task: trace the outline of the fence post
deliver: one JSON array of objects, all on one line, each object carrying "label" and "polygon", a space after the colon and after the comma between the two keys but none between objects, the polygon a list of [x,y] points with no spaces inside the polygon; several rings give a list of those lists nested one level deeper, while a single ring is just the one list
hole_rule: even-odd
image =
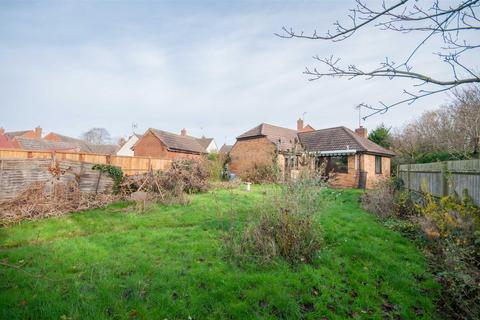
[{"label": "fence post", "polygon": [[442,165],[441,176],[442,174],[442,195],[444,196],[448,196],[449,194],[448,167],[448,162],[443,162]]},{"label": "fence post", "polygon": [[411,169],[411,165],[410,162],[407,166],[407,190],[411,190],[411,177],[410,173]]}]

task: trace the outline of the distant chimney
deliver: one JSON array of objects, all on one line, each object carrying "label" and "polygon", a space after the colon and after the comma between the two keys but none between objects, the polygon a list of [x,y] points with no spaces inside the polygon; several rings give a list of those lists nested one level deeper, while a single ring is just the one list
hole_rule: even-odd
[{"label": "distant chimney", "polygon": [[304,123],[303,119],[299,118],[297,121],[297,131],[302,131],[304,127]]},{"label": "distant chimney", "polygon": [[362,126],[358,127],[360,128],[355,129],[355,133],[360,136],[365,137],[363,138],[368,138],[368,133],[367,129]]},{"label": "distant chimney", "polygon": [[3,127],[0,127],[0,135],[3,135],[5,131]]},{"label": "distant chimney", "polygon": [[42,128],[39,126],[38,125],[35,129],[35,138],[41,138],[42,134]]},{"label": "distant chimney", "polygon": [[187,131],[184,127],[181,131],[181,136],[186,136],[187,135]]}]

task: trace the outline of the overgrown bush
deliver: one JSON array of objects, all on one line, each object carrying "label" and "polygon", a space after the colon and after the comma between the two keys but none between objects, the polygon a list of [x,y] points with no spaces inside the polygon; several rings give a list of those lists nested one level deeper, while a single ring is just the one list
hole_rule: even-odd
[{"label": "overgrown bush", "polygon": [[263,183],[276,183],[280,181],[281,175],[280,168],[276,165],[257,165],[257,163],[254,167],[248,170],[242,174],[242,179],[249,182],[262,184]]},{"label": "overgrown bush", "polygon": [[438,304],[446,315],[454,319],[480,319],[480,209],[474,205],[471,199],[466,193],[462,199],[455,196],[449,196],[438,199],[434,197],[425,188],[422,195],[396,190],[391,183],[379,184],[379,189],[366,192],[362,198],[362,203],[365,209],[377,215],[383,219],[387,227],[401,232],[416,242],[425,252],[432,270],[443,289],[443,293],[439,299]]},{"label": "overgrown bush", "polygon": [[379,181],[375,189],[366,191],[362,196],[361,201],[363,208],[368,211],[375,214],[383,219],[393,218],[399,218],[416,215],[416,206],[409,193],[398,189],[398,183],[395,179]]},{"label": "overgrown bush", "polygon": [[147,192],[149,201],[157,201],[166,204],[174,204],[172,203],[185,204],[189,202],[186,194],[209,191],[210,186],[209,179],[210,175],[204,160],[200,161],[194,160],[174,160],[169,170],[152,172],[140,175],[131,176],[125,177],[120,187],[121,193],[126,199],[130,199],[131,194],[140,191]]},{"label": "overgrown bush", "polygon": [[301,262],[310,264],[321,247],[321,229],[315,218],[315,214],[319,212],[320,205],[319,194],[321,185],[319,179],[303,175],[299,180],[279,186],[266,196],[262,204],[258,206],[255,219],[248,223],[243,230],[230,230],[225,239],[225,247],[228,255],[238,261],[251,260],[264,264],[272,263],[276,258],[281,258],[293,264]]},{"label": "overgrown bush", "polygon": [[207,156],[206,162],[206,166],[209,172],[211,181],[222,181],[228,179],[227,172],[227,166],[230,160],[229,156],[225,154],[221,153],[212,153]]}]

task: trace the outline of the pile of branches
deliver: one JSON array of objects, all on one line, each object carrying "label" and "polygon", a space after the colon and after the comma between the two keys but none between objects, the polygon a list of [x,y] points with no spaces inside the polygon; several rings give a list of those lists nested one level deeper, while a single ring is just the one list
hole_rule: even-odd
[{"label": "pile of branches", "polygon": [[74,211],[81,211],[96,208],[103,207],[116,200],[116,197],[105,193],[86,193],[79,190],[78,182],[75,179],[67,183],[55,182],[50,188],[46,182],[36,182],[30,185],[21,193],[13,199],[0,204],[0,226],[4,226],[16,223],[25,220],[32,220],[54,216],[60,216],[66,213]]},{"label": "pile of branches", "polygon": [[148,197],[151,201],[153,199],[163,203],[169,203],[176,199],[185,199],[185,195],[200,192],[204,192],[210,190],[210,184],[209,182],[210,174],[207,167],[202,161],[188,160],[174,160],[170,169],[166,171],[153,171],[143,174],[124,177],[122,184],[120,186],[120,194],[126,199],[130,199],[132,194],[140,192],[149,193]]}]

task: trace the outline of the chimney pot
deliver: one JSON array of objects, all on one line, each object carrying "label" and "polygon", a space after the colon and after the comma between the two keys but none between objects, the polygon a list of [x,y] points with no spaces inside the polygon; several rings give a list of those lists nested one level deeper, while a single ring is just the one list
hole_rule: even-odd
[{"label": "chimney pot", "polygon": [[38,125],[35,129],[35,138],[41,138],[42,134],[42,128],[39,126]]},{"label": "chimney pot", "polygon": [[0,127],[0,135],[3,135],[5,131],[3,127]]},{"label": "chimney pot", "polygon": [[302,131],[304,127],[304,124],[303,119],[299,118],[297,121],[297,131]]},{"label": "chimney pot", "polygon": [[368,138],[368,130],[362,126],[358,127],[360,128],[355,129],[355,133],[360,136],[365,137],[363,138]]},{"label": "chimney pot", "polygon": [[184,127],[181,131],[181,136],[186,136],[187,135],[187,131]]}]

